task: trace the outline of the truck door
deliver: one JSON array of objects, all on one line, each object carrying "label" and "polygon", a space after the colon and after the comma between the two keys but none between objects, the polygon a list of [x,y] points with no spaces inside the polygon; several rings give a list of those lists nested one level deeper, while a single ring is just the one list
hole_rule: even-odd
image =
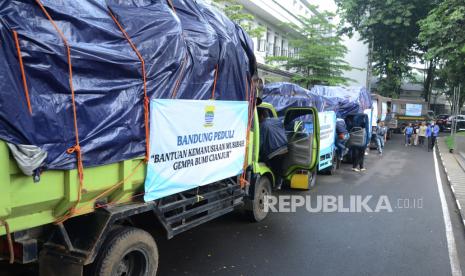
[{"label": "truck door", "polygon": [[283,176],[290,180],[294,174],[300,171],[315,171],[318,164],[319,155],[320,131],[318,113],[316,109],[312,107],[297,107],[287,109],[284,118],[284,125],[288,139],[288,153],[284,161],[283,168],[284,175]]}]

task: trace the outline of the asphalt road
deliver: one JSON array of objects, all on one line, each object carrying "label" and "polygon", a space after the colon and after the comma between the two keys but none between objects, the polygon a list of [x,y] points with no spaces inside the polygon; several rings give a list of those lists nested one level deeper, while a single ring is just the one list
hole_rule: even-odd
[{"label": "asphalt road", "polygon": [[[279,192],[280,196],[295,195],[309,195],[313,201],[318,196],[341,196],[346,202],[353,196],[372,196],[369,206],[374,209],[380,197],[387,198],[392,208],[392,212],[383,211],[379,212],[327,213],[310,213],[304,208],[298,208],[296,213],[272,213],[262,223],[249,223],[240,210],[179,235],[171,240],[166,240],[162,237],[157,238],[160,255],[159,275],[317,275],[451,275],[451,270],[443,215],[435,176],[433,154],[424,148],[404,147],[402,137],[398,135],[386,145],[384,157],[379,157],[374,150],[366,159],[367,172],[352,172],[346,163],[335,176],[318,175],[317,189],[308,192],[286,190]],[[442,174],[444,191],[448,204],[459,258],[462,262],[461,268],[465,273],[465,233],[446,180]],[[14,274],[0,265],[0,275],[33,275],[29,273]],[[348,201],[343,206],[350,206]]]},{"label": "asphalt road", "polygon": [[[246,221],[241,212],[233,213],[180,235],[169,241],[159,240],[160,262],[159,275],[368,275],[450,275],[451,271],[443,215],[435,176],[433,154],[424,148],[404,147],[401,136],[396,136],[386,145],[385,154],[380,158],[373,150],[366,160],[367,171],[362,173],[352,172],[349,165],[345,163],[336,176],[318,176],[317,188],[310,192],[280,191],[279,195],[311,195],[312,199],[319,195],[342,195],[344,200],[349,200],[351,195],[372,195],[374,200],[386,195],[391,205],[393,212],[327,213],[310,213],[304,208],[297,209],[296,213],[273,213],[263,222],[254,224]],[[465,271],[465,232],[460,220],[446,180],[442,174],[444,188],[451,218],[462,271]],[[368,205],[376,207],[377,199]]]}]

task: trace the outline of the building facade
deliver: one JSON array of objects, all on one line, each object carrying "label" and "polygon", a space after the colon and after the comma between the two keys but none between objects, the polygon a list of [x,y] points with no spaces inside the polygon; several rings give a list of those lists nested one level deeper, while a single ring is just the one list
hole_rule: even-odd
[{"label": "building facade", "polygon": [[[299,54],[297,48],[292,47],[289,41],[294,37],[299,35],[296,31],[286,26],[285,23],[291,23],[297,25],[301,25],[300,16],[306,17],[313,16],[318,12],[311,6],[320,4],[317,0],[238,0],[238,2],[244,6],[245,12],[252,14],[255,17],[254,22],[257,26],[261,26],[266,30],[260,38],[253,38],[255,51],[259,69],[259,77],[266,83],[280,81],[290,81],[294,73],[287,70],[283,67],[276,64],[267,64],[266,58],[272,56],[294,56]],[[352,79],[351,85],[366,86],[368,58],[368,46],[364,43],[358,40],[357,35],[352,38],[344,37],[343,40],[349,51],[345,57],[345,59],[349,64],[357,69],[345,72],[344,76]],[[325,3],[333,1],[331,0],[324,0],[322,7],[334,12],[335,5],[323,7]]]}]

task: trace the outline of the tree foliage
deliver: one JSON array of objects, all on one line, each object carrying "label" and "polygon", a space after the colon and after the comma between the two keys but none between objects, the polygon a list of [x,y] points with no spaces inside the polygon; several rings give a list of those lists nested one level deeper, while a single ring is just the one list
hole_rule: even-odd
[{"label": "tree foliage", "polygon": [[244,7],[235,0],[214,0],[214,4],[226,14],[226,16],[236,23],[240,25],[251,37],[261,37],[266,30],[263,26],[257,26],[253,23],[254,17],[253,15],[245,12],[243,10]]},{"label": "tree foliage", "polygon": [[435,0],[335,0],[342,17],[342,21],[343,31],[350,34],[354,31],[360,32],[361,38],[372,44],[373,73],[380,78],[379,87],[380,93],[387,96],[395,97],[399,95],[402,81],[410,71],[409,63],[414,62],[416,58],[421,56],[421,49],[418,40],[418,35],[420,31],[418,21],[426,17],[432,6]]},{"label": "tree foliage", "polygon": [[465,101],[465,89],[463,89],[465,85],[465,2],[462,0],[444,0],[431,11],[427,18],[420,22],[421,31],[419,38],[423,45],[427,50],[425,56],[428,60],[436,60],[439,62],[437,80],[445,83],[445,90],[446,94],[450,99],[453,92],[454,87],[462,87],[459,102],[460,109]]},{"label": "tree foliage", "polygon": [[353,69],[344,59],[347,49],[342,42],[342,38],[335,32],[336,26],[328,21],[335,15],[328,12],[323,12],[309,17],[300,17],[301,24],[300,26],[289,24],[290,27],[300,34],[294,39],[290,39],[289,43],[291,47],[299,49],[298,53],[287,56],[276,56],[267,58],[267,62],[278,62],[287,69],[291,69],[297,73],[293,78],[294,81],[308,88],[317,84],[332,85],[346,84],[351,79],[344,77],[344,72]]}]

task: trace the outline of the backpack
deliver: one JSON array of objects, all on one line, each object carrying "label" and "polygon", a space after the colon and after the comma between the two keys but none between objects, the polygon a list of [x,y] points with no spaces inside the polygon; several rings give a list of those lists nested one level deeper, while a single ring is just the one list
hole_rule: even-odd
[{"label": "backpack", "polygon": [[366,145],[366,130],[365,128],[357,127],[353,127],[350,132],[350,136],[348,141],[347,144],[350,147],[365,147]]}]

